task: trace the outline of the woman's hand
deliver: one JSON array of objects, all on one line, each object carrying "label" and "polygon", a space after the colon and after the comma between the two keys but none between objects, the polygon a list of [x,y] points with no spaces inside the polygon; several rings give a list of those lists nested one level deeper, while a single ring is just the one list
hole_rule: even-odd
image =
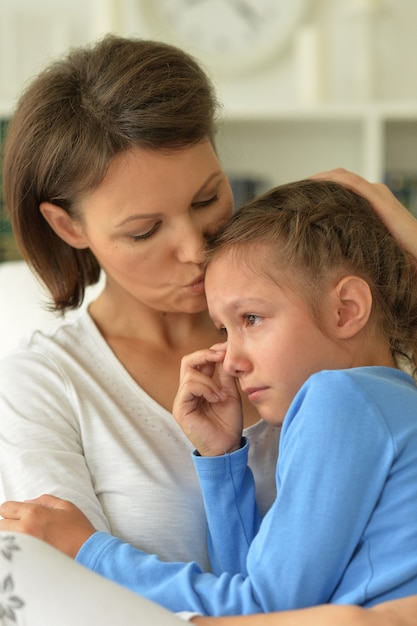
[{"label": "woman's hand", "polygon": [[296,610],[262,614],[219,618],[207,617],[194,617],[191,622],[199,626],[417,626],[417,595],[406,598],[394,600],[365,609],[357,606],[347,605],[324,605]]},{"label": "woman's hand", "polygon": [[381,626],[409,626],[417,626],[417,595],[412,596],[385,602],[374,606],[370,609],[366,609],[373,613]]},{"label": "woman's hand", "polygon": [[417,221],[413,215],[400,203],[386,185],[381,183],[371,183],[365,179],[342,168],[336,169],[314,175],[312,178],[334,181],[364,197],[372,206],[374,210],[404,250],[405,250],[417,260]]},{"label": "woman's hand", "polygon": [[243,424],[241,402],[235,379],[224,371],[222,364],[226,349],[224,344],[215,344],[211,348],[200,350],[184,357],[181,362],[179,387],[173,406],[173,413],[176,420],[195,447],[202,456],[216,456],[231,452],[240,447]]},{"label": "woman's hand", "polygon": [[0,522],[0,530],[19,532],[31,535],[48,543],[74,559],[83,544],[96,530],[82,512],[72,503],[50,495],[44,495],[32,500],[23,502],[7,501],[0,506],[0,516],[4,518]]}]

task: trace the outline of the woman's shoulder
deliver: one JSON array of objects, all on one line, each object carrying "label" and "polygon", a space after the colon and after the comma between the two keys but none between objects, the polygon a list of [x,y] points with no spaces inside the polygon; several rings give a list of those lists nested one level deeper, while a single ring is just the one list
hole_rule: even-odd
[{"label": "woman's shoulder", "polygon": [[103,288],[105,278],[103,274],[97,284],[87,287],[84,300],[79,310],[69,311],[64,319],[50,309],[51,297],[46,288],[38,279],[25,261],[21,260],[0,263],[0,357],[7,355],[20,343],[20,339],[24,337],[26,339],[35,334],[35,330],[41,330],[48,334],[60,324],[78,318],[80,311],[85,310],[92,301],[99,295]]},{"label": "woman's shoulder", "polygon": [[[30,330],[17,339],[0,358],[0,372],[10,374],[17,369],[21,376],[26,367],[40,368],[51,367],[54,363],[57,368],[62,361],[68,361],[69,357],[76,358],[83,352],[85,358],[88,353],[85,348],[93,334],[95,342],[103,341],[86,309],[67,320],[63,318],[52,322],[49,326],[39,329]],[[33,369],[33,375],[37,371]]]},{"label": "woman's shoulder", "polygon": [[168,422],[173,421],[169,413],[147,394],[133,378],[116,356],[104,338],[87,310],[83,310],[70,319],[62,321],[48,329],[33,331],[21,338],[17,345],[0,359],[0,377],[2,384],[0,391],[0,399],[14,396],[35,395],[39,398],[46,393],[57,398],[80,396],[94,398],[95,403],[100,402],[95,396],[102,399],[111,397],[124,411],[131,412],[133,406],[136,412],[163,416]]}]

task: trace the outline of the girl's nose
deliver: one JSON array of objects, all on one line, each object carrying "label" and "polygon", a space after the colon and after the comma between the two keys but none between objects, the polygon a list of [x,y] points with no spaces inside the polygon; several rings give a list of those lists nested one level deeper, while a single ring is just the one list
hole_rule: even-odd
[{"label": "girl's nose", "polygon": [[250,367],[249,360],[244,356],[242,351],[236,344],[232,344],[229,337],[228,339],[226,351],[223,363],[223,367],[226,372],[231,376],[238,377],[247,372]]}]

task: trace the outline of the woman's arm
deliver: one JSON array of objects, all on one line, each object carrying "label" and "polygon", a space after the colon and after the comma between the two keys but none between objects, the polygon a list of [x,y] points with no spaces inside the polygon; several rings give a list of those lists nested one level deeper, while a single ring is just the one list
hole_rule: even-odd
[{"label": "woman's arm", "polygon": [[350,172],[342,168],[332,170],[316,174],[311,178],[318,178],[326,180],[331,180],[345,187],[354,191],[368,200],[377,214],[400,244],[404,249],[417,259],[417,220],[397,199],[386,185],[381,183],[372,183],[360,176]]},{"label": "woman's arm", "polygon": [[[2,606],[15,615],[19,623],[24,622],[34,626],[73,626],[77,624],[99,624],[103,626],[112,626],[119,623],[129,626],[145,623],[160,624],[164,626],[179,626],[184,623],[176,616],[153,603],[91,572],[43,542],[26,535],[0,531],[0,581],[8,579],[9,583],[1,597]],[[417,626],[417,595],[384,603],[369,609],[352,606],[325,605],[306,609],[240,617],[198,617],[191,621],[197,626]],[[74,592],[77,588],[77,601],[74,603]]]},{"label": "woman's arm", "polygon": [[364,626],[379,626],[417,626],[417,594],[409,597],[382,603],[364,611],[366,614],[366,621],[363,622]]},{"label": "woman's arm", "polygon": [[209,617],[200,617],[192,619],[192,623],[198,626],[387,626],[392,624],[375,619],[373,615],[371,620],[366,621],[368,616],[368,611],[355,606],[324,605],[305,609],[253,615],[215,618]]},{"label": "woman's arm", "polygon": [[23,500],[36,497],[43,493],[55,493],[76,503],[99,530],[109,530],[110,526],[95,492],[91,475],[85,458],[77,415],[77,401],[72,382],[52,358],[42,355],[36,348],[32,350],[23,347],[0,361],[0,378],[2,382],[0,392],[0,501],[15,499]]},{"label": "woman's arm", "polygon": [[219,618],[205,617],[197,617],[190,621],[198,626],[417,626],[417,595],[410,597],[383,603],[368,609],[361,608],[356,606],[324,605],[305,609],[265,614]]}]

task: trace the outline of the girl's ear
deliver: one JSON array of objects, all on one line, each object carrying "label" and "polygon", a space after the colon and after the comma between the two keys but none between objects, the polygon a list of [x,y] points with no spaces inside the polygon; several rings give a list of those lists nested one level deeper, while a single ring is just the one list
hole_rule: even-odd
[{"label": "girl's ear", "polygon": [[367,282],[361,278],[356,276],[347,276],[340,280],[333,291],[334,316],[335,324],[333,329],[338,338],[343,339],[348,339],[353,337],[363,329],[369,320],[372,308],[372,295],[371,290]]},{"label": "girl's ear", "polygon": [[72,247],[80,249],[88,248],[89,246],[84,235],[81,223],[75,220],[61,207],[49,202],[42,202],[39,207],[43,216],[49,225],[60,238]]}]

